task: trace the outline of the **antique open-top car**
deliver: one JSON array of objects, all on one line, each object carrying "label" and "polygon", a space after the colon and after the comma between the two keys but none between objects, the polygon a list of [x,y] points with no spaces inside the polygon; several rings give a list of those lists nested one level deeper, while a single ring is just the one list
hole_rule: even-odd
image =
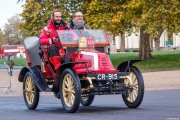
[{"label": "antique open-top car", "polygon": [[133,66],[134,63],[142,60],[129,60],[119,64],[119,66],[115,69],[113,66],[109,57],[110,50],[109,43],[105,34],[103,30],[62,30],[57,32],[60,40],[65,51],[65,55],[61,60],[62,64],[56,72],[53,67],[53,66],[49,61],[49,45],[40,45],[38,37],[29,37],[24,40],[24,43],[26,51],[26,56],[27,62],[29,67],[25,67],[21,70],[18,78],[19,82],[23,82],[23,94],[26,105],[29,109],[34,109],[37,107],[39,100],[39,92],[52,92],[53,83],[55,79],[59,79],[59,92],[54,94],[57,98],[61,100],[63,106],[66,111],[72,113],[77,111],[79,107],[80,103],[84,106],[89,106],[93,101],[95,95],[120,94],[122,94],[122,97],[126,105],[130,108],[134,108],[138,107],[141,103],[143,99],[144,93],[144,81],[142,75],[140,71],[137,67]]}]

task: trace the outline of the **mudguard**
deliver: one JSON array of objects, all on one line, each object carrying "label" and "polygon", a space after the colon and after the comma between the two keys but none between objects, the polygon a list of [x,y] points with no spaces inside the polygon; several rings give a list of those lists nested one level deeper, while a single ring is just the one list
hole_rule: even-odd
[{"label": "mudguard", "polygon": [[24,77],[27,72],[30,72],[31,73],[33,77],[33,81],[36,85],[38,89],[42,92],[51,92],[51,91],[47,84],[46,83],[46,82],[41,72],[38,68],[38,67],[35,66],[30,68],[26,67],[22,68],[21,70],[18,78],[19,82],[23,82]]},{"label": "mudguard", "polygon": [[[60,76],[64,69],[68,68],[72,68],[74,65],[79,64],[86,64],[88,62],[69,62],[62,64],[58,69],[56,74],[58,74]],[[88,72],[88,67],[87,70]]]},{"label": "mudguard", "polygon": [[129,72],[130,70],[130,68],[134,63],[142,61],[143,60],[127,60],[129,61],[125,61],[120,64],[119,65],[117,68],[117,70],[120,70],[120,72]]}]

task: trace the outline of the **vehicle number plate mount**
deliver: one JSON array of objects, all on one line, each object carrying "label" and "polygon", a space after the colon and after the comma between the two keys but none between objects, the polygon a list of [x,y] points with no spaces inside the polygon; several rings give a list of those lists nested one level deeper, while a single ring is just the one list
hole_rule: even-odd
[{"label": "vehicle number plate mount", "polygon": [[118,73],[110,73],[106,74],[97,74],[96,79],[97,80],[118,80],[119,78],[119,77]]}]

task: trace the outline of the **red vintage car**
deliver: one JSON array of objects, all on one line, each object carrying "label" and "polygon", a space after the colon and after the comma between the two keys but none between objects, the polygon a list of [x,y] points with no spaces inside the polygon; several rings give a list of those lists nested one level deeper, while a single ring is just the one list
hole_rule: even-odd
[{"label": "red vintage car", "polygon": [[38,37],[29,37],[24,40],[24,44],[26,51],[26,56],[27,62],[29,66],[25,67],[21,70],[18,78],[19,82],[23,82],[23,94],[26,105],[29,109],[34,109],[37,107],[39,100],[39,92],[52,92],[53,83],[56,75],[58,76],[59,83],[59,92],[54,94],[57,98],[61,100],[63,106],[66,111],[72,113],[77,111],[79,107],[80,103],[84,106],[89,106],[93,102],[95,95],[120,94],[122,94],[122,97],[126,105],[130,108],[137,108],[141,103],[143,99],[144,93],[144,81],[140,71],[137,67],[133,66],[133,64],[142,60],[130,60],[120,63],[118,67],[114,68],[109,57],[110,51],[109,43],[105,34],[103,30],[62,30],[57,32],[60,39],[63,47],[65,51],[65,56],[61,60],[62,64],[56,72],[53,67],[53,66],[49,61],[49,45],[40,46]]}]

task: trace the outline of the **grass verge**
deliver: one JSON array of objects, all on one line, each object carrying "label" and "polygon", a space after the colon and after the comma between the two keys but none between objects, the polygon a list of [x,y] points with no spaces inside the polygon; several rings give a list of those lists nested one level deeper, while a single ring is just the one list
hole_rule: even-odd
[{"label": "grass verge", "polygon": [[[153,60],[147,60],[136,63],[135,64],[138,68],[147,70],[162,69],[180,69],[180,50],[175,50],[177,51],[164,51],[152,52]],[[125,53],[120,53],[112,54],[111,53],[110,58],[115,68],[122,62],[128,60],[137,59],[138,55],[138,52],[127,52]],[[17,58],[13,59],[15,66],[27,66],[27,63],[25,58]],[[5,61],[7,64],[7,59],[0,59],[0,64],[4,64]]]},{"label": "grass verge", "polygon": [[[27,66],[27,62],[25,58],[15,58],[13,59],[15,66]],[[8,60],[6,59],[0,59],[0,64],[4,64],[4,61],[7,65],[8,64]]]},{"label": "grass verge", "polygon": [[[180,68],[180,50],[175,50],[177,51],[164,51],[152,52],[153,59],[151,60],[146,60],[136,63],[135,62],[135,67],[136,66],[141,69],[146,69],[150,70],[155,69],[165,69],[169,68],[174,69]],[[120,63],[127,60],[137,59],[138,55],[138,52],[129,52],[127,53],[121,53],[115,54],[111,54],[110,57],[115,68],[120,64],[118,63]]]}]

